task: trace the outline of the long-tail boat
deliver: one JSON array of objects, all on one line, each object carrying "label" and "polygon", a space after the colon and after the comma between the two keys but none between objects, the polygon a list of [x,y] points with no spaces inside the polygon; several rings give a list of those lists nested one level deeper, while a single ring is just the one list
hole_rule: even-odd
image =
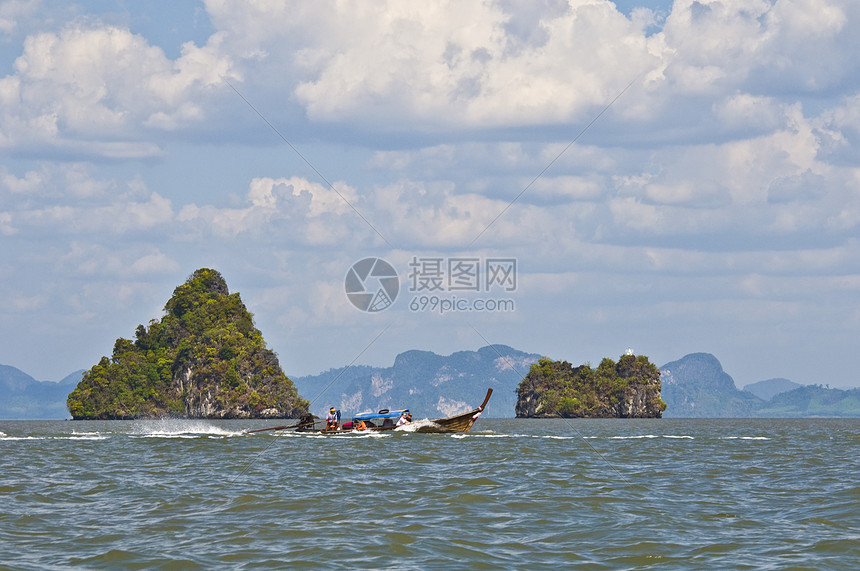
[{"label": "long-tail boat", "polygon": [[[354,416],[352,422],[347,422],[335,429],[327,429],[317,426],[319,418],[309,414],[304,416],[297,424],[252,430],[247,433],[292,429],[297,432],[327,435],[333,435],[349,433],[374,432],[388,431],[398,428],[395,421],[405,414],[411,418],[411,414],[408,409],[396,410],[383,409],[375,413],[362,413]],[[467,433],[472,427],[484,410],[494,390],[489,388],[481,405],[473,410],[460,414],[430,421],[414,423],[415,429],[409,431],[424,433]],[[361,421],[365,424],[365,428],[359,428]]]}]

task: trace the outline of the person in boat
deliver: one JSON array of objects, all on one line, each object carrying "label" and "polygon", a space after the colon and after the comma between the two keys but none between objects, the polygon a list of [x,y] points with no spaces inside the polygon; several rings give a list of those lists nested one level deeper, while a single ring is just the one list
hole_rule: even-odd
[{"label": "person in boat", "polygon": [[363,430],[367,429],[367,425],[364,420],[359,419],[358,421],[353,423],[353,428],[356,430]]},{"label": "person in boat", "polygon": [[331,407],[329,412],[326,416],[326,430],[338,430],[338,416],[335,408]]},{"label": "person in boat", "polygon": [[408,416],[407,412],[403,412],[398,420],[396,424],[397,427],[402,426],[407,424],[411,424],[411,420],[408,417]]}]

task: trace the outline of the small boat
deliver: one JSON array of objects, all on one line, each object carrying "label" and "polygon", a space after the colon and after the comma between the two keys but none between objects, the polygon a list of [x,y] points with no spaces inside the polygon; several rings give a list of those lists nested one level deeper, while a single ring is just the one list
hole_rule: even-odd
[{"label": "small boat", "polygon": [[[355,415],[351,422],[347,422],[335,429],[327,429],[315,426],[319,418],[309,414],[302,418],[297,424],[252,430],[247,433],[253,433],[267,431],[292,429],[297,432],[330,435],[353,433],[389,431],[397,428],[396,421],[404,414],[411,418],[409,409],[395,410],[382,409],[376,413],[363,413]],[[427,433],[464,433],[468,432],[483,412],[493,392],[491,387],[480,406],[470,411],[460,414],[430,421],[415,423],[416,427],[412,432]],[[362,429],[358,428],[360,422],[364,423],[366,427]]]}]

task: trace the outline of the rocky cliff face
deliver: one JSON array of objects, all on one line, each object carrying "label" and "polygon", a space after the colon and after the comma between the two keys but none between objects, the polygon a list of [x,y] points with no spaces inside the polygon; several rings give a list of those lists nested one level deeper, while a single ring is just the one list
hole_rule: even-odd
[{"label": "rocky cliff face", "polygon": [[536,390],[529,390],[522,393],[517,400],[515,406],[515,414],[517,418],[536,418],[541,416],[545,411],[546,407],[540,401],[539,396]]},{"label": "rocky cliff face", "polygon": [[653,387],[640,387],[636,386],[628,389],[623,397],[614,404],[610,401],[599,403],[587,410],[571,411],[566,415],[554,409],[541,399],[541,395],[535,390],[525,392],[517,401],[515,410],[517,418],[546,418],[571,417],[594,418],[661,418],[663,410],[659,389],[655,391]]}]

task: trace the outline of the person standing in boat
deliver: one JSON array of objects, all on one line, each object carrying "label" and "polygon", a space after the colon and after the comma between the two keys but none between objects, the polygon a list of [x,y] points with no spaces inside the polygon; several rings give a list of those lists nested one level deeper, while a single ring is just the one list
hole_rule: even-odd
[{"label": "person standing in boat", "polygon": [[339,418],[335,408],[331,407],[329,412],[326,416],[326,430],[337,430]]},{"label": "person standing in boat", "polygon": [[396,424],[398,427],[403,425],[410,424],[411,424],[411,422],[408,417],[408,413],[407,412],[403,412],[398,420]]}]

